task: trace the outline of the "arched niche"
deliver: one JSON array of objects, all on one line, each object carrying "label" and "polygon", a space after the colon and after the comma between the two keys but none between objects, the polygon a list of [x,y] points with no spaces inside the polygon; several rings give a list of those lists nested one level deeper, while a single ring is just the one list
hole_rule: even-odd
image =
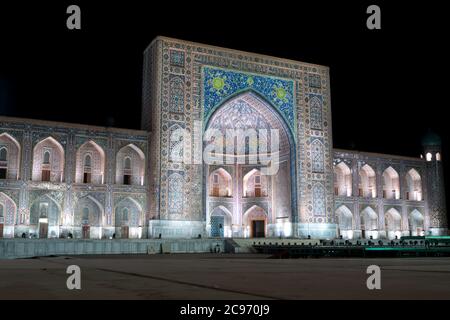
[{"label": "arched niche", "polygon": [[91,140],[86,142],[78,148],[76,155],[76,176],[75,181],[78,183],[85,183],[102,184],[104,183],[105,169],[105,153],[103,149],[96,143]]},{"label": "arched niche", "polygon": [[334,180],[335,195],[341,196],[345,196],[350,197],[352,194],[352,174],[350,169],[345,162],[341,162],[334,166],[335,182]]},{"label": "arched niche", "polygon": [[144,181],[145,163],[145,156],[141,149],[133,144],[128,144],[119,150],[116,156],[116,184],[137,185],[143,185]]},{"label": "arched niche", "polygon": [[32,180],[35,181],[63,182],[64,178],[64,165],[65,157],[64,149],[58,141],[52,137],[47,137],[36,144],[33,150],[33,163]]}]

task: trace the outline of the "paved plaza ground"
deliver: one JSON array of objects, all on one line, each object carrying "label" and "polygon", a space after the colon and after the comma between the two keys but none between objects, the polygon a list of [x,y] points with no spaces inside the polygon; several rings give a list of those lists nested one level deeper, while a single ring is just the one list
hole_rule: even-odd
[{"label": "paved plaza ground", "polygon": [[[349,259],[269,259],[266,255],[214,254],[160,254],[156,255],[109,255],[58,257],[49,257],[13,260],[0,260],[0,299],[191,299],[195,300],[206,299],[450,299],[450,258]],[[374,264],[381,267],[381,290],[368,290],[366,286],[366,267]],[[81,290],[68,290],[66,286],[67,275],[66,268],[70,265],[78,265],[81,269]]]}]

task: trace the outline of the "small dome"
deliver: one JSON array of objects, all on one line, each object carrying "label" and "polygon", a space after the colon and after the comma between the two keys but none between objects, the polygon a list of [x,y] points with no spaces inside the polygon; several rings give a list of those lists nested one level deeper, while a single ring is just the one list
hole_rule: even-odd
[{"label": "small dome", "polygon": [[422,145],[425,146],[440,146],[441,144],[441,138],[435,133],[431,131],[428,131],[424,136],[422,139]]}]

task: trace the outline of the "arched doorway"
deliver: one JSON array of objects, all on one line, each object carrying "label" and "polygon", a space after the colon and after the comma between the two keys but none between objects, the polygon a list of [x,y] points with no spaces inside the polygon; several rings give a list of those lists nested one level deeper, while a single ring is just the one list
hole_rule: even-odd
[{"label": "arched doorway", "polygon": [[378,237],[378,216],[374,209],[372,207],[368,206],[363,210],[362,210],[360,214],[361,218],[361,237],[367,239],[377,239]]},{"label": "arched doorway", "polygon": [[400,199],[400,192],[399,175],[395,169],[394,169],[390,166],[384,171],[382,176],[383,180],[383,198],[388,199]]},{"label": "arched doorway", "polygon": [[104,182],[105,154],[104,150],[96,143],[91,140],[86,142],[77,150],[76,157],[76,174],[75,181],[78,183],[84,183],[103,184]]},{"label": "arched doorway", "polygon": [[387,238],[390,239],[400,239],[401,235],[401,214],[394,208],[390,208],[385,214],[385,221]]},{"label": "arched doorway", "polygon": [[32,180],[37,181],[54,182],[58,183],[63,182],[64,176],[64,170],[65,154],[64,149],[58,141],[52,137],[47,137],[36,144],[33,150],[33,159]]},{"label": "arched doorway", "polygon": [[420,174],[414,169],[410,169],[407,173],[405,179],[406,177],[406,185],[407,189],[406,194],[406,200],[421,201],[422,199],[422,183]]},{"label": "arched doorway", "polygon": [[[205,122],[204,141],[204,181],[203,186],[204,202],[207,214],[206,221],[211,221],[212,208],[225,204],[230,208],[233,236],[244,237],[252,235],[277,236],[276,232],[279,228],[278,224],[282,221],[286,235],[291,235],[293,231],[291,223],[297,218],[296,197],[295,144],[292,133],[279,111],[256,93],[248,91],[232,98],[220,105]],[[248,226],[244,220],[245,209],[253,205],[269,209],[264,215],[264,219],[257,219]],[[224,166],[231,177],[227,179],[220,179],[219,174],[216,180],[210,176],[218,166]],[[219,192],[227,188],[226,184],[231,184],[231,193]],[[219,182],[217,186],[211,185],[214,181]],[[224,199],[226,194],[230,199]],[[224,185],[220,187],[220,180]],[[222,219],[218,217],[213,219]]]},{"label": "arched doorway", "polygon": [[410,232],[411,236],[423,236],[424,234],[424,217],[421,212],[416,209],[415,209],[410,213],[409,218],[409,224]]},{"label": "arched doorway", "polygon": [[210,187],[209,192],[210,196],[215,197],[223,197],[227,198],[232,196],[232,178],[230,174],[223,168],[219,168],[210,173],[209,183]]},{"label": "arched doorway", "polygon": [[340,196],[346,196],[350,197],[352,194],[352,177],[350,168],[344,163],[346,162],[340,162],[339,164],[335,165],[334,170],[335,177],[334,181],[335,195]]},{"label": "arched doorway", "polygon": [[102,236],[102,231],[101,231],[103,212],[103,206],[93,197],[88,195],[83,197],[78,200],[75,210],[75,219],[74,223],[76,227],[75,232],[76,238],[89,239],[100,239]]},{"label": "arched doorway", "polygon": [[231,223],[232,217],[230,212],[223,206],[219,206],[213,210],[210,216],[211,234],[212,237],[231,237]]},{"label": "arched doorway", "polygon": [[359,186],[359,190],[358,192],[360,197],[374,198],[377,196],[376,193],[376,176],[375,172],[373,168],[367,164],[364,164],[359,171],[359,179],[360,177]]},{"label": "arched doorway", "polygon": [[144,185],[145,160],[145,156],[142,150],[133,144],[128,144],[120,149],[117,153],[116,158],[116,184],[133,185]]},{"label": "arched doorway", "polygon": [[243,222],[246,227],[245,231],[247,232],[246,237],[257,238],[265,237],[267,232],[267,215],[264,209],[256,205],[254,205],[245,212],[243,218]]},{"label": "arched doorway", "polygon": [[267,180],[269,177],[262,175],[260,170],[256,169],[252,169],[251,171],[246,174],[243,178],[243,196],[249,198],[254,198],[267,197],[268,193],[268,188],[269,184]]},{"label": "arched doorway", "polygon": [[37,234],[39,238],[47,238],[51,237],[53,238],[58,237],[59,229],[59,222],[60,218],[61,210],[60,204],[55,201],[50,195],[46,194],[41,196],[35,200],[33,202],[30,209],[30,224],[37,226]]},{"label": "arched doorway", "polygon": [[336,210],[336,215],[338,220],[339,228],[339,234],[345,239],[352,239],[353,237],[353,215],[351,211],[347,206],[343,205]]},{"label": "arched doorway", "polygon": [[120,238],[124,239],[131,238],[137,239],[142,237],[142,209],[140,204],[134,199],[130,197],[126,197],[118,203],[115,209],[115,228],[116,238]]},{"label": "arched doorway", "polygon": [[14,237],[14,229],[15,219],[17,211],[17,207],[15,203],[9,196],[2,192],[0,192],[0,238],[10,238]]},{"label": "arched doorway", "polygon": [[20,157],[21,149],[20,145],[17,140],[7,133],[2,133],[0,136],[0,179],[9,179],[16,180],[19,178],[20,166]]}]

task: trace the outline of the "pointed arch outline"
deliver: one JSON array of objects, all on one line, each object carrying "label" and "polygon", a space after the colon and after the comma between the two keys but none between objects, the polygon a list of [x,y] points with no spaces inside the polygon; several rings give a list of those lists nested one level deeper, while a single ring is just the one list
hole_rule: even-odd
[{"label": "pointed arch outline", "polygon": [[[63,210],[62,212],[62,205],[54,198],[48,193],[44,193],[33,200],[30,205],[30,225],[31,223],[31,209],[34,204],[43,198],[47,198],[56,205],[58,209],[57,224],[58,224],[61,222]],[[40,212],[38,212],[38,216],[37,218],[39,224],[39,218]]]},{"label": "pointed arch outline", "polygon": [[[298,200],[297,187],[297,164],[296,160],[297,156],[297,136],[296,131],[289,125],[289,121],[279,108],[276,107],[273,103],[258,92],[250,88],[244,88],[246,89],[236,91],[211,109],[206,117],[202,106],[202,124],[203,122],[202,134],[204,134],[205,130],[209,127],[211,120],[220,110],[223,107],[227,105],[234,100],[249,94],[254,96],[260,103],[271,111],[274,111],[275,116],[279,121],[287,136],[289,144],[290,153],[291,193],[291,203],[292,217],[294,221],[298,218],[298,211],[297,204]],[[203,182],[203,204],[206,209],[206,195],[208,191],[206,188],[206,178],[204,175]],[[294,127],[297,128],[297,113],[295,108],[293,105],[294,119]]]},{"label": "pointed arch outline", "polygon": [[[124,170],[123,165],[120,160],[121,154],[123,154],[123,161],[127,157],[127,153],[123,152],[127,147],[131,148],[131,149],[136,152],[139,158],[139,169],[138,173],[139,177],[139,185],[143,185],[145,177],[145,161],[146,157],[143,151],[133,143],[130,143],[123,146],[116,152],[115,159],[116,164],[115,165],[115,180],[117,184],[120,179],[123,179],[123,174]],[[133,161],[131,164],[131,170],[135,170],[133,167]],[[122,174],[122,177],[119,176]],[[135,179],[138,177],[134,177]]]},{"label": "pointed arch outline", "polygon": [[[6,132],[4,132],[0,134],[0,138],[3,137],[4,137],[9,140],[14,144],[17,149],[17,156],[15,160],[16,160],[17,173],[15,176],[15,180],[19,179],[21,167],[21,152],[22,152],[20,143],[10,134]],[[8,158],[10,154],[11,150],[8,150],[6,147],[7,156],[6,161],[8,161],[8,169],[9,167],[9,163]]]},{"label": "pointed arch outline", "polygon": [[[115,204],[114,209],[114,225],[118,224],[117,223],[116,219],[117,215],[117,211],[116,211],[122,203],[126,201],[130,201],[133,205],[135,205],[138,210],[139,213],[138,218],[138,224],[140,227],[143,223],[144,216],[143,218],[144,211],[140,203],[136,200],[130,196],[126,196]],[[128,217],[130,220],[130,211],[128,211],[129,216]]]},{"label": "pointed arch outline", "polygon": [[257,168],[253,168],[253,169],[246,173],[243,178],[243,196],[246,197],[247,193],[248,186],[248,182],[249,178],[253,176],[254,174],[259,172],[260,177],[262,175],[260,170]]},{"label": "pointed arch outline", "polygon": [[99,209],[99,213],[98,222],[99,226],[103,226],[104,225],[104,221],[105,211],[104,206],[94,197],[89,194],[87,194],[78,199],[77,204],[76,202],[75,210],[78,209],[80,209],[79,204],[80,200],[87,199],[88,199],[94,203],[98,208]]},{"label": "pointed arch outline", "polygon": [[323,143],[320,139],[316,138],[312,141],[312,142],[310,146],[311,160],[311,168],[312,172],[317,173],[323,173],[325,170],[325,163],[324,154],[325,148]]},{"label": "pointed arch outline", "polygon": [[264,214],[266,222],[269,219],[268,214],[265,209],[258,205],[255,204],[253,205],[247,209],[243,215],[243,221],[247,221],[249,213],[255,209],[259,208]]},{"label": "pointed arch outline", "polygon": [[123,146],[118,150],[117,154],[121,152],[121,151],[127,147],[129,147],[136,151],[140,157],[142,159],[140,160],[145,160],[145,155],[143,151],[138,147],[134,144],[133,143],[129,143],[129,144]]},{"label": "pointed arch outline", "polygon": [[232,213],[223,205],[219,205],[215,207],[210,211],[209,216],[209,223],[211,223],[211,217],[216,215],[213,213],[218,209],[223,210],[221,211],[225,214],[223,215],[228,218],[230,223],[231,223],[232,219]]},{"label": "pointed arch outline", "polygon": [[355,220],[353,212],[344,204],[338,206],[335,211],[336,215],[336,216],[338,219],[338,224],[340,229],[342,224],[341,217],[341,215],[346,215],[350,217],[351,219],[351,228],[349,229],[341,229],[344,230],[353,230],[355,227]]},{"label": "pointed arch outline", "polygon": [[[18,206],[14,200],[8,195],[5,193],[1,191],[0,192],[0,196],[3,196],[12,203],[14,207],[13,219],[13,224],[14,224],[19,220],[18,217]],[[7,206],[3,205],[5,211],[4,212],[3,219],[4,217],[4,223],[6,226],[6,220],[7,214],[6,207]]]},{"label": "pointed arch outline", "polygon": [[[373,206],[367,205],[362,211],[361,209],[360,215],[362,223],[361,222],[361,227],[364,226],[364,230],[367,231],[374,231],[379,229],[379,217],[377,213],[372,207]],[[366,220],[366,217],[370,218],[368,219],[370,220]]]},{"label": "pointed arch outline", "polygon": [[[325,188],[322,183],[316,182],[313,187],[312,190],[312,194],[313,212],[314,216],[326,216],[326,192]],[[321,207],[322,211],[319,210],[318,207]]]},{"label": "pointed arch outline", "polygon": [[[185,132],[183,127],[179,123],[175,123],[169,126],[169,130],[168,157],[170,162],[178,163],[183,162],[184,154]],[[176,156],[173,156],[174,152],[180,154]],[[176,148],[176,150],[173,149]]]},{"label": "pointed arch outline", "polygon": [[[103,183],[105,178],[106,154],[103,148],[96,142],[92,138],[78,147],[76,151],[76,170],[75,168],[76,180],[83,182],[82,181],[82,176],[86,167],[86,159],[88,155],[90,158],[90,162],[91,174],[98,174],[95,171],[95,158],[92,152],[86,152],[83,156],[82,152],[83,148],[89,145],[93,147],[100,155],[100,164],[99,168],[101,179],[100,177],[100,182]],[[80,172],[77,171],[80,170]]]},{"label": "pointed arch outline", "polygon": [[[106,155],[104,149],[97,143],[94,140],[90,139],[82,144],[77,150],[77,154],[79,154],[81,152],[82,148],[88,145],[89,144],[93,146],[100,154],[105,161],[106,159]],[[103,166],[104,168],[104,164],[103,162]]]},{"label": "pointed arch outline", "polygon": [[293,129],[289,124],[290,122],[277,106],[276,106],[267,98],[263,95],[257,91],[251,88],[244,88],[246,89],[239,90],[228,96],[219,103],[209,110],[208,114],[205,116],[203,108],[202,109],[203,128],[203,132],[205,131],[214,115],[219,110],[224,106],[227,105],[234,100],[239,98],[248,94],[252,95],[263,104],[269,106],[271,110],[275,111],[278,117],[281,117],[280,121],[285,127],[284,129],[289,132],[288,136],[289,140],[291,138],[295,148],[297,140],[296,139],[297,115],[295,107],[293,105],[294,127]]},{"label": "pointed arch outline", "polygon": [[[405,181],[407,192],[407,200],[421,201],[423,192],[422,177],[420,173],[415,169],[417,168],[410,168],[406,173],[404,183]],[[413,194],[412,193],[413,199],[411,199],[411,191]]]},{"label": "pointed arch outline", "polygon": [[63,160],[62,163],[64,164],[65,155],[65,151],[62,145],[58,140],[51,136],[49,136],[45,138],[36,143],[34,147],[33,148],[33,156],[35,152],[37,147],[41,144],[48,140],[49,141],[51,141],[58,149],[61,152]]},{"label": "pointed arch outline", "polygon": [[[391,207],[387,210],[386,210],[384,214],[385,218],[385,225],[386,231],[400,231],[402,230],[402,215],[395,207]],[[390,230],[390,227],[391,229],[392,225],[389,224],[390,219],[388,219],[388,216],[392,217],[394,220],[394,223],[393,228],[394,226],[395,230]],[[395,221],[398,221],[398,230],[397,229],[397,224]]]},{"label": "pointed arch outline", "polygon": [[[334,184],[338,189],[338,196],[342,196],[343,195],[347,196],[351,196],[353,191],[353,182],[352,171],[348,165],[343,161],[338,162],[334,167],[335,179]],[[344,181],[340,181],[339,178],[338,173],[341,173],[341,179]],[[343,191],[345,191],[345,194],[341,194],[342,192]],[[342,186],[344,189],[342,191]]]}]

